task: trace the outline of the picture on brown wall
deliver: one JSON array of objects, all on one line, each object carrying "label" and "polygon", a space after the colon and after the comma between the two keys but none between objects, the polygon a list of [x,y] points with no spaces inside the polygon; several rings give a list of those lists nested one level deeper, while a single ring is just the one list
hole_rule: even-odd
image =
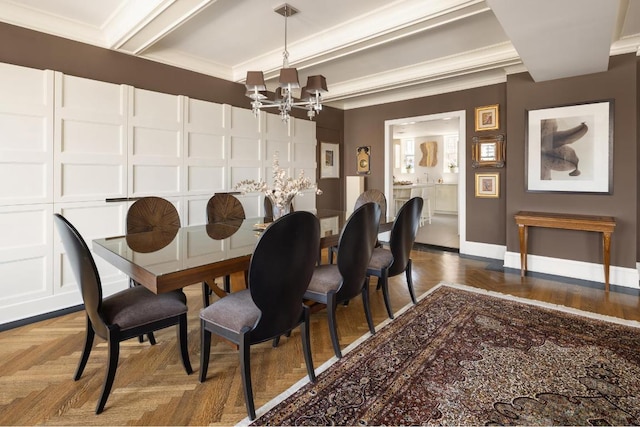
[{"label": "picture on brown wall", "polygon": [[475,108],[475,131],[494,130],[499,129],[499,105],[498,104],[494,105],[490,105]]},{"label": "picture on brown wall", "polygon": [[534,110],[529,110],[527,114],[526,178],[528,191],[611,193],[613,126],[613,101],[604,101]]}]

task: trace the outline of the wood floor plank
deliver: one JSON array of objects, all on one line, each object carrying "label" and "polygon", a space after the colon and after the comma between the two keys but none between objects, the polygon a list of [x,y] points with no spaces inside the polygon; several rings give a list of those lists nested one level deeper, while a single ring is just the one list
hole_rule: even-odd
[{"label": "wood floor plank", "polygon": [[[187,376],[180,362],[175,327],[156,332],[157,346],[130,340],[122,344],[120,360],[113,389],[103,414],[95,416],[94,409],[103,384],[107,358],[107,345],[98,339],[82,377],[78,382],[72,380],[84,340],[84,312],[77,312],[0,333],[0,425],[233,425],[246,416],[237,350],[227,342],[213,339],[207,380],[202,384],[198,380],[200,350],[199,313],[201,306],[201,285],[194,285],[185,289],[188,299],[189,351],[194,374]],[[521,278],[518,271],[502,271],[493,267],[494,261],[461,257],[454,253],[428,250],[412,252],[415,293],[420,295],[442,281],[465,284],[489,290],[571,307],[604,315],[640,321],[640,299],[636,294],[612,291],[606,295],[603,285],[597,288],[585,283],[573,284],[533,275]],[[294,331],[290,338],[283,338],[276,349],[269,342],[253,346],[251,357],[256,408],[263,405],[306,375],[299,331]],[[368,331],[361,300],[354,300],[347,306],[340,306],[337,311],[338,332],[342,349]],[[311,315],[311,345],[315,368],[333,357],[325,310],[321,309]],[[390,278],[390,290],[393,309],[395,313],[410,302],[405,279],[403,275]],[[376,290],[375,277],[370,284],[371,305],[375,325],[385,321],[387,317],[381,292]],[[243,276],[239,274],[232,277],[234,290],[244,287]]]}]

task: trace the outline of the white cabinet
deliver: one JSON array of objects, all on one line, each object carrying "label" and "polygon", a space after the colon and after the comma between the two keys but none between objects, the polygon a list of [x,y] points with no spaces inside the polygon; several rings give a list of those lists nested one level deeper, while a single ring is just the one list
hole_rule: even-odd
[{"label": "white cabinet", "polygon": [[458,210],[458,203],[457,198],[458,188],[457,184],[436,184],[435,189],[435,212],[442,213],[457,214]]}]

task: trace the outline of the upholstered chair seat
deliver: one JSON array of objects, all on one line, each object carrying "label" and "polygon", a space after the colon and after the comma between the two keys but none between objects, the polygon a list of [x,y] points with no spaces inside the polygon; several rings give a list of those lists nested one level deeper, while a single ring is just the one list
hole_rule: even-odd
[{"label": "upholstered chair seat", "polygon": [[371,260],[369,264],[369,269],[374,269],[379,270],[383,268],[388,268],[394,260],[392,253],[388,250],[381,248],[375,248],[372,255]]},{"label": "upholstered chair seat", "polygon": [[331,291],[337,291],[340,286],[342,279],[340,272],[336,264],[331,264],[329,265],[323,265],[317,266],[306,293],[307,296],[311,296],[315,295],[320,296],[325,295]]},{"label": "upholstered chair seat", "polygon": [[[141,286],[135,287],[119,292],[103,299],[102,308],[102,317],[107,324],[119,325],[121,332],[138,327],[160,320],[178,316],[187,312],[186,297],[184,293],[180,290],[162,294],[155,295],[147,289]],[[161,313],[160,318],[157,313]]]},{"label": "upholstered chair seat", "polygon": [[215,310],[201,310],[201,319],[207,322],[211,323],[228,330],[239,335],[244,328],[252,329],[260,318],[261,312],[254,302],[248,289],[232,293],[216,302]]}]

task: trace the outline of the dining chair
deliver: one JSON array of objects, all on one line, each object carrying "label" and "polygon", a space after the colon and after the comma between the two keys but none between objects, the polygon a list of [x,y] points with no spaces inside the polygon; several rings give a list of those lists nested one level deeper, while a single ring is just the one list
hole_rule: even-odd
[{"label": "dining chair", "polygon": [[272,223],[260,236],[250,261],[248,289],[232,293],[201,310],[201,348],[200,383],[206,380],[210,354],[211,334],[215,334],[237,344],[239,349],[242,382],[248,416],[253,420],[255,416],[250,367],[250,345],[271,340],[285,334],[300,325],[303,350],[309,380],[316,381],[310,349],[309,330],[309,307],[303,303],[303,297],[313,273],[320,241],[319,219],[309,212],[301,211],[284,216]]},{"label": "dining chair", "polygon": [[421,197],[414,197],[404,204],[400,209],[394,221],[390,235],[389,250],[381,247],[374,249],[367,271],[367,277],[376,276],[378,280],[377,288],[382,288],[384,300],[389,318],[394,318],[390,303],[388,285],[388,278],[405,272],[409,291],[412,302],[416,305],[416,300],[413,287],[412,276],[412,261],[410,257],[410,252],[414,243],[419,225],[420,217],[424,202]]},{"label": "dining chair", "polygon": [[325,264],[317,266],[314,271],[308,288],[304,295],[305,299],[326,305],[329,330],[336,357],[342,358],[337,332],[336,319],[336,309],[338,303],[346,303],[361,293],[366,318],[371,334],[375,334],[369,303],[367,270],[377,238],[381,211],[380,206],[373,202],[368,202],[356,209],[348,219],[339,237],[337,259],[336,264]]},{"label": "dining chair", "polygon": [[[147,196],[139,199],[134,202],[127,211],[126,222],[126,235],[130,235],[154,231],[168,233],[174,235],[181,226],[179,214],[175,206],[169,201],[163,198],[152,196]],[[149,333],[148,338],[151,344],[155,344],[155,338],[153,333]],[[130,287],[138,286],[139,284],[130,278],[129,283]],[[138,340],[143,341],[143,337],[141,335]]]},{"label": "dining chair", "polygon": [[[217,193],[210,198],[206,206],[207,224],[212,225],[220,223],[227,223],[232,227],[236,225],[240,226],[245,218],[245,212],[240,200],[231,194],[225,193]],[[210,302],[209,297],[213,294],[215,283],[215,278],[213,278],[210,283],[206,281],[202,283],[203,307],[207,307]],[[226,275],[223,279],[223,287],[226,294],[231,293],[231,283],[230,276]]]},{"label": "dining chair", "polygon": [[139,199],[132,204],[127,213],[126,222],[126,233],[129,234],[152,231],[163,230],[173,230],[181,227],[180,218],[177,210],[171,202],[163,198],[152,196],[147,196]]},{"label": "dining chair", "polygon": [[185,294],[180,290],[156,295],[142,286],[131,287],[105,298],[103,296],[101,280],[92,255],[86,243],[75,227],[60,214],[54,214],[54,219],[73,272],[81,292],[86,314],[86,337],[83,351],[74,378],[75,382],[79,380],[87,363],[92,348],[95,335],[106,340],[108,347],[108,365],[102,391],[94,413],[99,414],[103,411],[113,384],[118,363],[120,342],[161,329],[176,325],[182,362],[187,374],[192,373],[187,344],[187,307]]},{"label": "dining chair", "polygon": [[[381,218],[386,218],[387,202],[386,197],[382,191],[375,189],[371,189],[365,191],[359,195],[354,204],[354,211],[364,204],[369,202],[373,202],[377,203],[380,207],[381,213]],[[333,246],[328,249],[329,264],[333,263],[334,255],[337,254],[337,246]],[[376,239],[376,247],[381,246],[381,243]]]}]

